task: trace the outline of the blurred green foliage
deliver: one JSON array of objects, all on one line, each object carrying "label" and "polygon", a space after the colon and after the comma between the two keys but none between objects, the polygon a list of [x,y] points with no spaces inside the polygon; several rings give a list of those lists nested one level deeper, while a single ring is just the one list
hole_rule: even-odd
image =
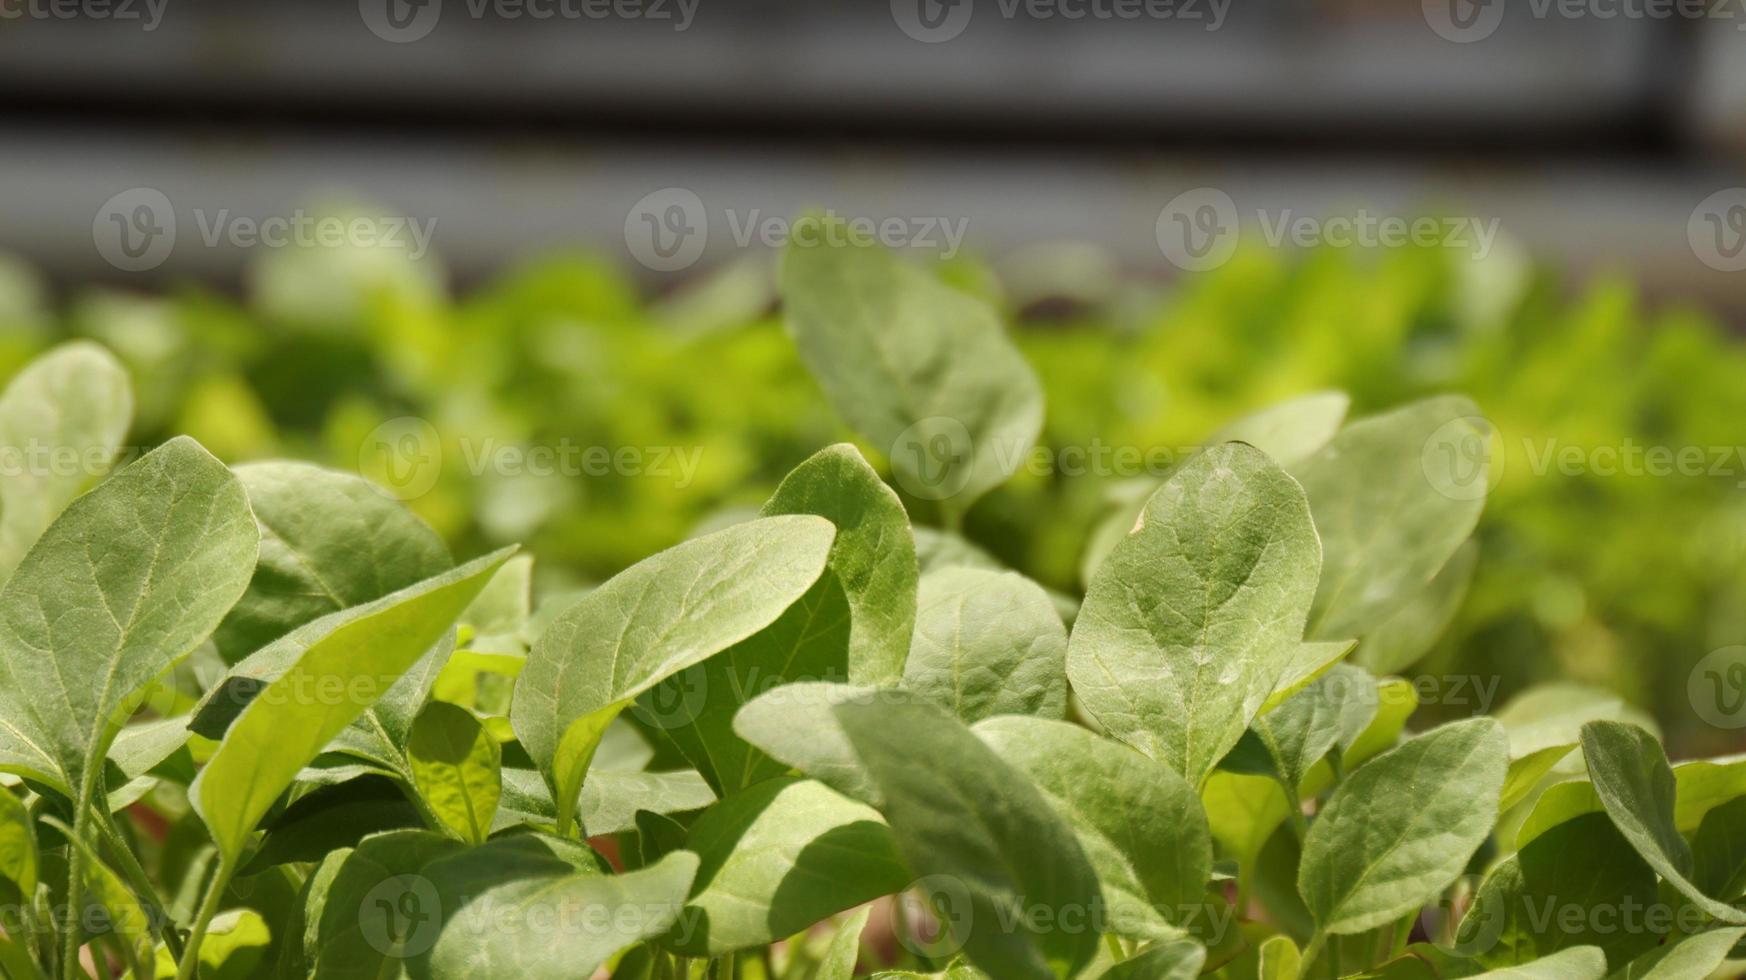
[{"label": "blurred green foliage", "polygon": [[[1242,253],[1218,270],[1155,288],[1112,273],[1093,248],[1029,253],[1003,279],[973,261],[942,268],[949,281],[1002,302],[1048,394],[1042,449],[1014,480],[977,504],[964,527],[970,539],[1054,589],[1077,593],[1081,555],[1093,527],[1166,462],[1239,414],[1308,391],[1336,387],[1352,394],[1354,417],[1444,390],[1472,395],[1498,431],[1492,466],[1503,470],[1481,521],[1479,573],[1450,635],[1419,670],[1502,677],[1500,696],[1558,674],[1617,688],[1670,723],[1670,738],[1691,752],[1727,750],[1726,732],[1676,725],[1689,717],[1687,672],[1708,650],[1746,641],[1746,467],[1746,345],[1696,312],[1647,310],[1628,282],[1608,278],[1573,290],[1502,247],[1482,264],[1434,251]],[[452,298],[438,266],[373,255],[291,250],[269,254],[253,269],[242,300],[194,286],[159,295],[88,291],[55,308],[25,265],[0,263],[0,373],[9,376],[33,350],[66,333],[100,339],[132,368],[139,394],[139,443],[186,431],[230,461],[292,455],[373,473],[372,433],[389,419],[425,419],[441,442],[436,485],[409,502],[464,553],[516,539],[538,553],[548,589],[599,579],[766,495],[781,475],[825,443],[850,437],[799,362],[774,310],[768,267],[747,260],[651,302],[614,263],[583,255],[550,255]],[[1606,450],[1701,447],[1705,474],[1608,473]],[[556,448],[574,471],[545,477],[500,464],[528,445]],[[589,447],[605,447],[635,473],[574,472]],[[928,503],[910,500],[918,524],[934,519]],[[1559,466],[1575,446],[1584,464]]]}]

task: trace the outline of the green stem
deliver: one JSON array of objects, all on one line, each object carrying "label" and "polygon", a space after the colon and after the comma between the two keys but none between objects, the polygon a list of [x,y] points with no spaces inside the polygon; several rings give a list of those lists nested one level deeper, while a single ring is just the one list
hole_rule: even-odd
[{"label": "green stem", "polygon": [[1313,934],[1302,955],[1302,974],[1308,977],[1310,969],[1321,952],[1325,944],[1327,938],[1325,933],[1318,931]]},{"label": "green stem", "polygon": [[173,957],[179,958],[183,950],[183,943],[176,924],[160,900],[147,874],[139,862],[131,847],[114,822],[112,815],[98,813],[94,815],[100,832],[109,846],[115,865],[147,910],[151,918],[154,933],[163,942]]},{"label": "green stem", "polygon": [[94,752],[95,758],[86,760],[78,796],[75,802],[73,834],[77,841],[69,843],[67,905],[71,922],[63,939],[62,975],[69,980],[83,980],[86,976],[79,959],[81,932],[84,916],[85,882],[85,850],[76,842],[88,842],[91,837],[91,813],[96,803],[104,756]]},{"label": "green stem", "polygon": [[211,921],[217,912],[230,879],[234,872],[234,860],[228,857],[221,856],[217,870],[199,909],[190,937],[179,964],[177,980],[194,980],[197,969],[199,950]]},{"label": "green stem", "polygon": [[1106,933],[1105,936],[1106,943],[1115,961],[1119,963],[1127,958],[1126,953],[1122,946],[1120,939],[1113,933]]}]

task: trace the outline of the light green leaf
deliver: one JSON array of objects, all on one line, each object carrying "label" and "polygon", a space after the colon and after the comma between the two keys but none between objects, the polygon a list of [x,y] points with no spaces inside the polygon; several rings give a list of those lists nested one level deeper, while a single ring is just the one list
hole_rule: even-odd
[{"label": "light green leaf", "polygon": [[902,674],[916,612],[916,560],[907,517],[899,500],[851,445],[837,445],[817,453],[790,473],[763,509],[763,515],[812,514],[829,519],[837,528],[824,574],[771,625],[695,667],[661,683],[639,699],[638,715],[664,730],[690,761],[723,796],[785,771],[784,767],[733,734],[732,717],[751,696],[796,681],[896,681]]},{"label": "light green leaf", "polygon": [[841,416],[890,459],[900,485],[918,497],[940,501],[949,512],[962,513],[983,493],[1005,481],[1023,463],[1041,428],[1044,404],[1038,379],[1006,335],[996,310],[981,300],[950,287],[928,271],[903,262],[882,248],[843,240],[844,225],[832,219],[808,215],[796,221],[790,245],[783,255],[780,279],[787,326],[802,357]]},{"label": "light green leaf", "polygon": [[[650,772],[610,769],[598,765],[591,770],[578,800],[577,819],[593,834],[611,834],[635,829],[635,813],[644,810],[665,815],[701,810],[717,800],[707,782],[696,771]],[[521,823],[556,823],[556,807],[541,776],[528,770],[506,769],[502,772],[504,793],[494,832]]]},{"label": "light green leaf", "polygon": [[861,937],[870,917],[871,907],[866,907],[853,914],[837,928],[812,980],[853,980],[855,968],[860,958]]},{"label": "light green leaf", "polygon": [[967,724],[998,715],[1019,714],[1050,718],[1063,718],[1067,704],[1066,652],[1068,635],[1043,588],[1016,573],[950,567],[922,577],[914,638],[903,680],[905,687],[925,695],[950,708]]},{"label": "light green leaf", "polygon": [[190,800],[207,824],[226,859],[239,857],[256,823],[305,765],[379,698],[439,640],[513,549],[505,549],[369,603],[321,620],[326,632],[310,640],[295,664],[264,688],[244,709],[190,789]]},{"label": "light green leaf", "polygon": [[1527,847],[1530,842],[1556,826],[1585,814],[1602,812],[1604,808],[1590,780],[1570,780],[1551,784],[1539,795],[1516,835],[1515,844],[1518,849]]},{"label": "light green leaf", "polygon": [[[1326,391],[1302,396],[1264,408],[1227,425],[1205,441],[1206,446],[1217,446],[1229,442],[1243,442],[1260,450],[1281,467],[1291,467],[1318,451],[1336,434],[1349,409],[1350,399],[1344,392]],[[1094,531],[1082,562],[1081,577],[1088,585],[1098,567],[1118,542],[1129,533],[1143,512],[1146,501],[1162,481],[1138,479],[1134,489],[1122,488],[1125,498]]]},{"label": "light green leaf", "polygon": [[1375,717],[1379,704],[1375,681],[1360,668],[1339,665],[1277,708],[1258,717],[1222,763],[1225,768],[1253,774],[1269,775],[1279,780],[1290,797],[1296,797],[1299,787],[1314,765],[1332,750],[1349,746]]},{"label": "light green leaf", "polygon": [[989,719],[971,729],[1007,763],[1031,779],[1073,829],[1100,882],[1111,931],[1139,940],[1175,939],[1188,919],[1202,909],[1212,856],[1206,817],[1192,788],[1172,770],[1130,748],[1063,721],[1014,716]]},{"label": "light green leaf", "polygon": [[699,861],[695,854],[676,851],[649,868],[618,875],[584,874],[520,878],[489,887],[455,910],[448,912],[425,969],[416,963],[413,976],[433,980],[464,980],[475,977],[515,977],[524,980],[567,980],[589,976],[619,950],[667,932],[678,920]]},{"label": "light green leaf", "polygon": [[850,800],[816,781],[780,778],[766,781],[723,800],[703,814],[693,826],[685,845],[701,859],[688,908],[664,943],[678,954],[702,957],[762,946],[804,930],[838,912],[903,889],[910,879],[883,819],[870,806]]},{"label": "light green leaf", "polygon": [[[1603,949],[1609,961],[1622,962],[1655,945],[1660,937],[1646,930],[1642,912],[1657,902],[1657,881],[1654,871],[1632,853],[1606,816],[1595,812],[1557,826],[1493,869],[1484,880],[1458,930],[1456,950],[1489,966],[1524,964],[1575,945],[1592,945]],[[1640,910],[1627,921],[1624,909]]]},{"label": "light green leaf", "polygon": [[850,702],[876,704],[891,701],[900,703],[920,697],[911,692],[825,683],[797,683],[774,689],[750,701],[735,717],[734,728],[740,737],[779,761],[849,797],[876,806],[881,802],[878,788],[836,720],[835,707]]},{"label": "light green leaf", "polygon": [[533,556],[520,553],[504,564],[460,617],[460,622],[471,628],[472,634],[465,648],[482,656],[501,654],[519,657],[525,654],[528,626],[532,613],[532,584]]},{"label": "light green leaf", "polygon": [[1276,935],[1265,940],[1259,947],[1257,976],[1258,980],[1298,980],[1302,969],[1301,951],[1288,936]]},{"label": "light green leaf", "polygon": [[1606,971],[1605,954],[1596,946],[1576,946],[1525,964],[1495,969],[1476,974],[1473,980],[1601,980]]},{"label": "light green leaf", "polygon": [[85,901],[102,909],[104,915],[96,920],[81,909],[75,922],[66,926],[78,928],[81,935],[95,941],[109,936],[114,939],[136,976],[144,976],[147,966],[155,963],[151,916],[145,907],[115,872],[106,865],[91,844],[77,836],[71,827],[53,817],[45,816],[42,821],[61,832],[71,846],[84,855],[81,864]]},{"label": "light green leaf", "polygon": [[1068,645],[1068,674],[1083,705],[1109,733],[1171,766],[1196,786],[1238,740],[1295,659],[1316,581],[1320,550],[1302,489],[1263,454],[1247,445],[1229,444],[1201,453],[1175,473],[1149,502],[1141,526],[1115,549],[1094,578]]},{"label": "light green leaf", "polygon": [[1607,690],[1580,684],[1559,682],[1532,687],[1513,698],[1498,711],[1496,716],[1509,735],[1511,744],[1511,764],[1500,806],[1505,811],[1526,798],[1545,775],[1577,746],[1583,723],[1595,720],[1626,720],[1630,711],[1621,697]]},{"label": "light green leaf", "polygon": [[1731,950],[1746,937],[1746,928],[1733,927],[1710,930],[1659,947],[1641,955],[1610,975],[1609,980],[1704,980],[1721,967]]},{"label": "light green leaf", "polygon": [[[266,957],[271,941],[270,930],[260,914],[251,909],[237,908],[220,913],[213,918],[198,953],[198,977],[202,980],[248,980],[262,976],[266,971]],[[177,964],[167,948],[161,945],[156,950],[156,974],[159,980],[177,976]]]},{"label": "light green leaf", "polygon": [[234,470],[246,491],[261,533],[260,560],[247,590],[212,637],[224,659],[232,664],[294,629],[330,613],[370,602],[448,570],[453,564],[442,538],[408,509],[362,477],[300,462],[276,461],[240,465]]},{"label": "light green leaf", "polygon": [[1263,704],[1262,713],[1270,712],[1339,665],[1356,647],[1356,640],[1302,642],[1290,657],[1279,682]]},{"label": "light green leaf", "polygon": [[463,708],[434,700],[419,713],[407,744],[407,757],[415,788],[445,828],[475,846],[484,842],[490,831],[501,794],[501,748],[472,713]]},{"label": "light green leaf", "polygon": [[1746,912],[1705,895],[1690,879],[1693,866],[1691,850],[1675,824],[1675,778],[1663,751],[1653,735],[1634,725],[1613,721],[1596,721],[1582,726],[1582,748],[1595,792],[1620,833],[1655,871],[1708,915],[1728,924],[1746,924]]},{"label": "light green leaf", "polygon": [[1277,827],[1289,817],[1291,810],[1283,790],[1277,781],[1268,777],[1217,770],[1208,776],[1201,790],[1201,798],[1210,831],[1219,846],[1221,855],[1235,861],[1240,871],[1248,875],[1255,865],[1257,857]]},{"label": "light green leaf", "polygon": [[560,833],[568,830],[579,790],[603,729],[631,700],[661,682],[768,627],[813,585],[823,571],[836,532],[830,522],[814,515],[760,518],[679,545],[634,565],[570,606],[549,626],[534,647],[518,684],[511,716],[515,731],[553,790]]},{"label": "light green leaf", "polygon": [[[888,700],[876,705],[850,701],[834,708],[839,724],[879,790],[882,810],[910,870],[922,877],[917,886],[928,895],[952,938],[979,968],[1004,980],[1056,980],[1073,976],[1094,957],[1100,940],[1093,924],[1102,902],[1098,880],[1073,831],[1038,789],[942,708],[929,702]],[[1061,927],[1072,921],[1085,924],[1076,930]]]},{"label": "light green leaf", "polygon": [[1337,789],[1306,835],[1298,887],[1320,930],[1332,934],[1355,934],[1394,921],[1430,900],[1460,875],[1473,853],[1490,833],[1507,767],[1507,739],[1500,725],[1487,717],[1444,725],[1413,738],[1355,770]]},{"label": "light green leaf", "polygon": [[[73,342],[57,347],[26,366],[0,394],[0,453],[12,456],[0,482],[0,582],[11,575],[40,536],[73,500],[99,482],[114,462],[130,427],[133,410],[132,390],[123,367],[104,349],[88,342]],[[56,465],[66,459],[76,460],[74,466]]]},{"label": "light green leaf", "polygon": [[1354,662],[1378,675],[1401,672],[1421,659],[1444,634],[1465,599],[1478,563],[1479,547],[1474,541],[1468,541],[1460,547],[1430,582],[1410,598],[1393,613],[1365,634],[1353,658]]},{"label": "light green leaf", "polygon": [[1099,976],[1104,980],[1192,980],[1200,975],[1206,956],[1206,950],[1200,943],[1187,939],[1177,939],[1148,947],[1135,955],[1112,966]]},{"label": "light green leaf", "polygon": [[[1681,762],[1673,767],[1677,790],[1674,822],[1681,833],[1691,833],[1698,828],[1703,817],[1713,808],[1723,803],[1746,795],[1746,758],[1735,757],[1728,759],[1696,760]],[[1618,720],[1637,720],[1629,717]]]},{"label": "light green leaf", "polygon": [[13,791],[0,786],[0,880],[9,881],[16,886],[19,898],[30,899],[36,895],[39,861],[32,819],[24,804]]},{"label": "light green leaf", "polygon": [[246,586],[259,540],[243,490],[227,469],[191,439],[178,438],[147,454],[68,507],[43,534],[0,593],[0,713],[22,757],[43,766],[61,789],[78,788],[87,768],[101,763],[113,738],[136,704],[135,696],[203,642]]},{"label": "light green leaf", "polygon": [[1427,587],[1472,532],[1483,506],[1486,478],[1484,457],[1470,452],[1476,446],[1483,450],[1490,429],[1482,429],[1477,408],[1466,398],[1444,395],[1350,424],[1319,452],[1291,469],[1309,496],[1325,557],[1309,633],[1315,639],[1361,638],[1385,622]]}]

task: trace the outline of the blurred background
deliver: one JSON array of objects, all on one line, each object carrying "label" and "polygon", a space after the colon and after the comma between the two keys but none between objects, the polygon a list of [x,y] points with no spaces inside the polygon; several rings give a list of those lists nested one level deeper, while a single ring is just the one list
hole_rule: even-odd
[{"label": "blurred background", "polygon": [[1340,387],[1363,415],[1439,390],[1471,394],[1498,429],[1501,473],[1481,526],[1479,568],[1447,638],[1416,671],[1500,679],[1497,697],[1558,676],[1609,686],[1653,712],[1681,755],[1746,750],[1742,733],[1702,723],[1690,700],[1699,659],[1746,636],[1746,2],[1400,0],[732,0],[0,0],[0,374],[66,335],[98,338],[131,365],[140,394],[138,443],[186,431],[231,461],[291,454],[379,474],[382,438],[413,439],[429,469],[406,496],[463,553],[513,539],[532,545],[547,589],[586,584],[761,500],[784,472],[823,444],[848,437],[784,337],[770,272],[793,215],[827,207],[1000,305],[1049,393],[1044,442],[1063,465],[1029,467],[969,513],[969,538],[1070,599],[1089,537],[1139,477],[1097,447],[1180,451],[1238,414],[1296,394]]}]

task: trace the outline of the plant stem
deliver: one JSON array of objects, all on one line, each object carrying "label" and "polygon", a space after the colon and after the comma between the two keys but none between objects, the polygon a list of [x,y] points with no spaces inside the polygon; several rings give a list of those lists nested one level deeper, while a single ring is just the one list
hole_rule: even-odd
[{"label": "plant stem", "polygon": [[1309,970],[1323,949],[1327,937],[1325,933],[1318,931],[1313,934],[1302,955],[1302,973],[1307,976]]},{"label": "plant stem", "polygon": [[112,815],[98,813],[94,815],[99,830],[109,845],[116,867],[147,909],[152,921],[154,933],[162,940],[173,957],[179,958],[183,949],[183,943],[176,924],[160,900],[147,874],[139,862],[131,847],[114,822]]},{"label": "plant stem", "polygon": [[77,844],[91,838],[91,813],[95,805],[105,756],[94,751],[95,758],[88,758],[81,776],[79,794],[75,802],[73,834],[77,841],[69,842],[67,904],[70,922],[63,940],[62,974],[69,980],[83,980],[86,976],[79,959],[81,928],[84,919],[85,851]]},{"label": "plant stem", "polygon": [[1120,939],[1113,933],[1106,933],[1105,936],[1106,943],[1114,959],[1118,963],[1126,959],[1126,953],[1122,946]]},{"label": "plant stem", "polygon": [[194,980],[197,969],[199,950],[211,921],[216,914],[234,870],[234,859],[221,855],[218,868],[203,900],[178,968],[177,980]]}]

